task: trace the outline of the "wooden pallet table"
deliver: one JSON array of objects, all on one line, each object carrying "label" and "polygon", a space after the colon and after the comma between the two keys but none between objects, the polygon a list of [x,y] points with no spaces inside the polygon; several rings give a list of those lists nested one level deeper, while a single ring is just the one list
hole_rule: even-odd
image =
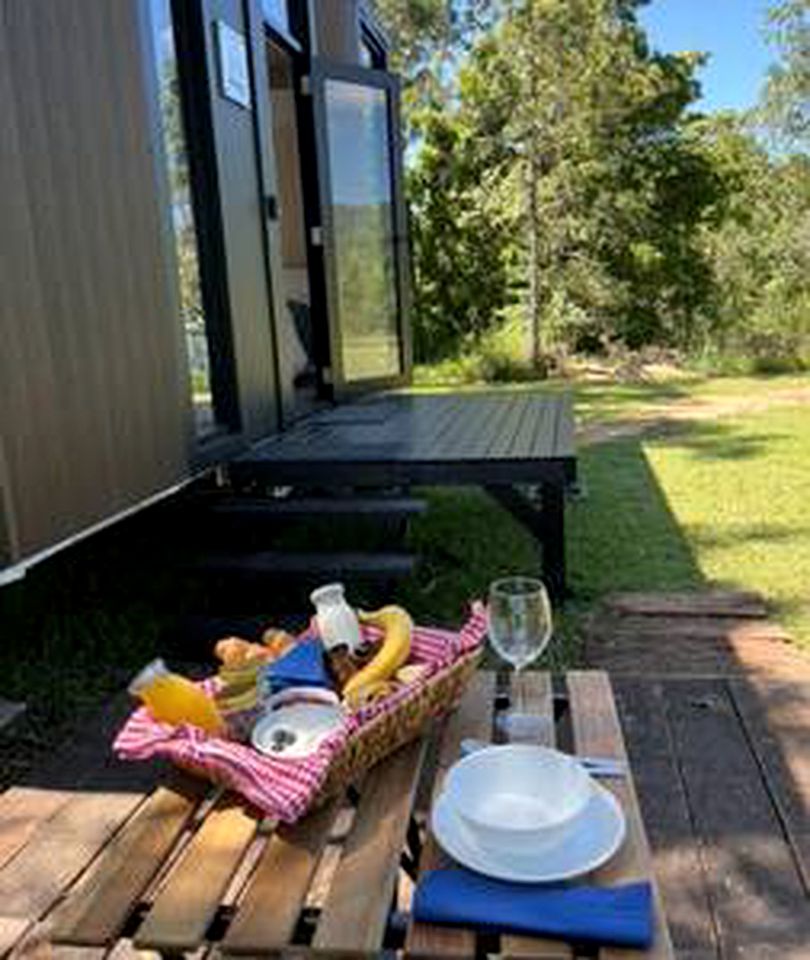
[{"label": "wooden pallet table", "polygon": [[[82,791],[63,801],[21,836],[14,853],[0,866],[0,956],[88,960],[142,956],[233,957],[239,956],[366,957],[387,953],[418,957],[474,957],[486,954],[541,960],[573,960],[580,955],[574,945],[525,937],[480,935],[471,930],[415,924],[408,911],[414,876],[447,863],[425,824],[430,801],[466,737],[490,738],[496,714],[509,703],[492,672],[475,675],[458,709],[431,735],[408,745],[375,767],[351,796],[340,797],[295,825],[273,828],[234,798],[182,774],[160,775],[142,790]],[[600,672],[573,672],[553,682],[547,673],[531,673],[521,680],[520,702],[548,720],[542,740],[577,752],[627,758],[608,676]],[[650,858],[632,776],[605,782],[620,800],[628,820],[628,836],[620,852],[587,882],[610,884],[652,878]],[[647,960],[672,958],[672,949],[656,891],[656,941]],[[10,843],[20,811],[0,799],[0,835]],[[641,956],[640,952],[602,949],[599,960]]]}]

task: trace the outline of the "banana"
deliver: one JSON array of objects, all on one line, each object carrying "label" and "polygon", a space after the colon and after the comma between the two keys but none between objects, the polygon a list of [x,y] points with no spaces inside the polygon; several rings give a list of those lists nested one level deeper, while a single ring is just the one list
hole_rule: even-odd
[{"label": "banana", "polygon": [[351,707],[357,707],[372,698],[382,690],[385,683],[394,676],[407,660],[410,652],[412,629],[413,625],[409,614],[401,607],[390,605],[373,612],[358,611],[359,622],[383,629],[384,634],[381,646],[371,661],[362,669],[349,679],[343,691],[343,697]]}]

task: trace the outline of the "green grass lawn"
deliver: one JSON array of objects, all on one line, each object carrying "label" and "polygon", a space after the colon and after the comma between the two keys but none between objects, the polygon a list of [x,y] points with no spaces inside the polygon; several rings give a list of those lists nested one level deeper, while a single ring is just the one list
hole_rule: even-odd
[{"label": "green grass lawn", "polygon": [[699,572],[704,579],[759,591],[772,604],[775,616],[793,632],[798,643],[810,649],[810,518],[810,407],[777,408],[746,417],[693,426],[682,434],[646,443],[645,452],[657,482]]},{"label": "green grass lawn", "polygon": [[580,602],[591,601],[612,590],[692,589],[709,583],[759,591],[773,607],[774,616],[792,631],[800,644],[810,647],[810,604],[806,593],[810,571],[810,525],[806,514],[810,496],[810,407],[787,407],[717,422],[686,425],[669,435],[646,440],[623,439],[585,449],[579,459],[588,494],[587,499],[569,509],[570,531],[569,555],[575,589]]},{"label": "green grass lawn", "polygon": [[[579,466],[585,495],[568,506],[568,563],[573,596],[559,620],[557,635],[545,662],[557,667],[577,662],[581,619],[604,594],[617,590],[698,589],[713,582],[761,592],[800,644],[810,647],[810,518],[810,406],[778,406],[742,416],[677,424],[653,438],[623,437],[579,450]],[[139,519],[61,555],[34,571],[24,585],[0,591],[0,696],[29,701],[31,713],[14,737],[45,747],[77,717],[98,705],[150,656],[179,654],[166,646],[166,624],[200,599],[199,587],[179,576],[167,559],[178,545],[167,542],[163,529],[146,530]],[[469,599],[484,596],[491,580],[508,573],[537,571],[539,554],[530,536],[483,493],[467,490],[425,490],[430,509],[412,523],[410,546],[421,558],[416,576],[401,584],[394,597],[356,595],[358,603],[399,600],[420,620],[448,624],[460,622]],[[725,380],[685,377],[638,385],[554,383],[540,389],[572,390],[581,422],[629,420],[653,408],[682,400],[777,395],[806,385],[808,378],[738,378]]]}]

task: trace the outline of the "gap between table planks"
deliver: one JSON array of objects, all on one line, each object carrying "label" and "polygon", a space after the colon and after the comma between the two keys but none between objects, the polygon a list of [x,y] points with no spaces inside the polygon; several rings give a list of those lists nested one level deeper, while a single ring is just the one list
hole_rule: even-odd
[{"label": "gap between table planks", "polygon": [[135,937],[135,946],[140,949],[145,947],[171,952],[194,949],[201,944],[232,878],[255,836],[257,827],[256,817],[229,793],[218,801],[193,837],[176,867],[169,875]]},{"label": "gap between table planks", "polygon": [[[303,904],[321,857],[341,808],[339,798],[294,825],[280,827],[268,843],[260,858],[255,872],[242,896],[235,916],[228,928],[220,946],[224,953],[253,953],[262,950],[282,948],[291,938],[299,918]],[[267,910],[268,902],[273,904],[273,910]]]},{"label": "gap between table planks", "polygon": [[[647,960],[674,960],[673,948],[664,916],[660,894],[653,872],[652,861],[632,777],[628,776],[619,780],[606,781],[605,786],[619,799],[626,816],[627,832],[623,845],[614,858],[591,876],[597,883],[612,884],[646,880],[652,884],[655,914],[655,943],[646,954]],[[622,734],[608,675],[600,671],[574,671],[566,674],[575,749],[578,754],[615,757],[628,762]],[[615,948],[601,948],[600,960],[628,960],[639,956],[638,951]]]},{"label": "gap between table planks", "polygon": [[[381,950],[416,788],[420,776],[425,749],[425,740],[414,740],[377,765],[367,776],[360,792],[360,799],[323,905],[311,948],[320,953],[371,954]],[[337,801],[295,826],[282,829],[269,844],[237,908],[237,913],[219,947],[225,954],[247,954],[271,951],[286,952],[291,938],[322,853],[340,814],[340,805]]]},{"label": "gap between table planks", "polygon": [[[510,711],[523,712],[539,717],[541,722],[538,734],[533,737],[512,737],[513,742],[532,742],[551,747],[556,746],[556,737],[551,676],[546,672],[531,671],[515,675],[510,674],[511,684]],[[501,954],[508,960],[522,960],[526,958],[546,960],[571,960],[574,956],[572,947],[563,941],[505,934],[501,939]]]},{"label": "gap between table planks", "polygon": [[365,782],[353,827],[346,841],[341,858],[319,920],[313,943],[313,948],[364,953],[381,949],[416,790],[427,746],[423,737],[403,747],[372,770]]}]

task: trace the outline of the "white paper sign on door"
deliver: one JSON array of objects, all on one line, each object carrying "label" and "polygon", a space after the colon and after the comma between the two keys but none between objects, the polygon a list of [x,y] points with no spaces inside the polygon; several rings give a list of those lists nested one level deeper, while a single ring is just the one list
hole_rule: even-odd
[{"label": "white paper sign on door", "polygon": [[251,107],[251,98],[250,79],[246,40],[243,35],[222,21],[216,21],[220,84],[222,96],[231,101],[247,109]]}]

